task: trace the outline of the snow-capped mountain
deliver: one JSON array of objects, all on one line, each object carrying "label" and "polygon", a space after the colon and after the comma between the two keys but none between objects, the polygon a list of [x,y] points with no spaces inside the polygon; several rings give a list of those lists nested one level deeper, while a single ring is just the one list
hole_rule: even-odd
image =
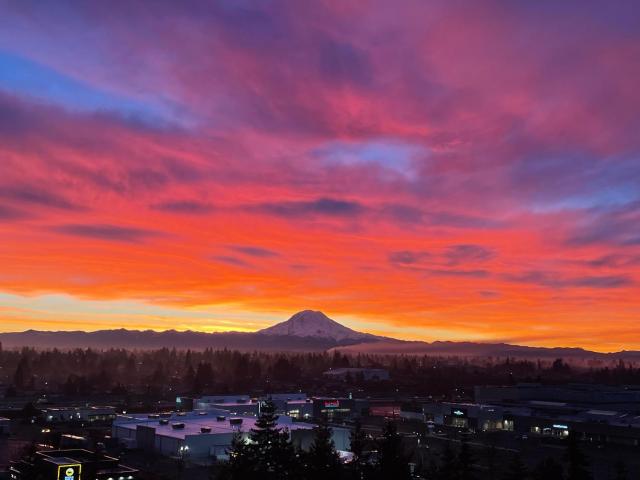
[{"label": "snow-capped mountain", "polygon": [[604,354],[576,348],[549,348],[512,345],[502,343],[490,344],[467,342],[440,342],[404,341],[355,331],[340,324],[318,311],[305,310],[294,315],[288,320],[256,332],[227,332],[211,333],[168,330],[164,332],[128,330],[101,330],[92,332],[78,331],[41,331],[29,330],[24,332],[0,333],[0,343],[1,347],[18,348],[26,346],[44,349],[52,348],[65,349],[87,348],[108,349],[115,347],[134,349],[179,348],[206,349],[235,349],[243,351],[326,351],[339,350],[344,353],[392,355],[396,354],[471,357],[552,358],[565,358],[615,360],[619,359],[640,361],[640,351],[627,351]]},{"label": "snow-capped mountain", "polygon": [[320,311],[305,310],[295,314],[286,321],[277,324],[256,332],[263,335],[278,336],[310,337],[318,339],[328,339],[340,342],[347,340],[356,340],[360,341],[373,340],[379,338],[370,334],[358,332],[342,325],[328,317]]}]

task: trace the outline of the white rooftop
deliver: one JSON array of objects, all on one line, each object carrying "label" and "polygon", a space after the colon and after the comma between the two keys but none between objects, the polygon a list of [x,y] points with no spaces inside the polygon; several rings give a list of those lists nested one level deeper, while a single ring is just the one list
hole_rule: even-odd
[{"label": "white rooftop", "polygon": [[[114,426],[132,430],[136,430],[138,425],[142,425],[154,428],[157,435],[180,439],[184,440],[186,436],[197,435],[211,435],[232,433],[239,432],[247,432],[255,426],[257,418],[248,416],[239,416],[225,417],[224,420],[218,421],[216,413],[206,415],[198,415],[178,416],[174,415],[170,418],[165,419],[169,422],[167,425],[161,425],[159,419],[150,419],[146,416],[125,417],[119,416],[114,423]],[[279,427],[291,430],[311,429],[311,425],[292,423],[289,417],[280,417],[278,421]],[[238,425],[231,425],[230,419],[242,419],[242,424]],[[184,428],[174,429],[172,424],[180,423],[184,424]],[[201,427],[211,428],[211,432],[203,433]]]}]

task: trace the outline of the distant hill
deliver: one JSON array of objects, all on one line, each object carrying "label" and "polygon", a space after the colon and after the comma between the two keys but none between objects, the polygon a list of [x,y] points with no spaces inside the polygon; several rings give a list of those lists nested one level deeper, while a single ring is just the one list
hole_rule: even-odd
[{"label": "distant hill", "polygon": [[317,351],[338,350],[345,353],[425,355],[473,357],[561,358],[617,360],[640,361],[640,351],[627,351],[605,354],[578,348],[551,348],[533,347],[496,343],[452,342],[444,341],[428,342],[399,340],[356,331],[334,321],[321,312],[307,310],[297,313],[287,320],[259,331],[250,333],[238,332],[205,333],[201,332],[168,330],[160,332],[121,329],[90,332],[80,331],[43,331],[29,330],[22,332],[0,333],[0,341],[4,348],[16,348],[26,346],[44,349],[63,349],[84,348],[107,349],[114,348],[137,349],[177,348],[182,349],[233,349],[245,351],[257,350],[268,351]]},{"label": "distant hill", "polygon": [[358,344],[342,346],[337,346],[333,348],[344,353],[425,355],[469,357],[501,357],[553,359],[557,358],[574,359],[588,359],[592,358],[613,359],[623,359],[640,361],[640,352],[634,351],[627,351],[611,353],[603,353],[586,350],[581,348],[559,347],[548,348],[514,345],[503,343],[485,343],[438,341],[433,342],[409,341],[395,341],[383,341],[365,344]]},{"label": "distant hill", "polygon": [[135,330],[117,329],[119,330],[102,330],[93,332],[75,331],[41,331],[29,330],[24,332],[0,334],[0,341],[5,349],[26,346],[49,349],[54,348],[63,349],[84,348],[107,349],[111,348],[142,349],[174,348],[183,349],[203,349],[207,348],[220,349],[224,348],[245,351],[257,350],[272,351],[324,351],[331,348],[348,344],[347,340],[342,342],[326,338],[303,337],[282,335],[272,335],[256,333],[232,332],[210,333],[171,330],[159,332],[148,330],[141,331]]}]

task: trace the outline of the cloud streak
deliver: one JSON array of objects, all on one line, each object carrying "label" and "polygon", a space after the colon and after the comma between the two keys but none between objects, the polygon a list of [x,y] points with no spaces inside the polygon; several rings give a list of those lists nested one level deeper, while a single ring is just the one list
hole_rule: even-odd
[{"label": "cloud streak", "polygon": [[66,224],[50,227],[51,231],[62,234],[100,240],[133,243],[137,243],[147,239],[153,236],[157,236],[157,232],[149,230],[137,228],[106,224]]},{"label": "cloud streak", "polygon": [[632,348],[625,332],[637,321],[640,271],[640,162],[640,93],[638,89],[640,46],[640,12],[633,2],[541,2],[533,8],[526,2],[404,2],[401,10],[376,1],[365,6],[354,2],[278,0],[274,2],[154,2],[152,17],[146,0],[127,6],[88,1],[76,9],[57,1],[38,6],[28,1],[8,5],[0,17],[0,217],[0,292],[56,292],[88,299],[141,299],[187,309],[208,305],[234,306],[236,316],[316,307],[375,328],[406,327],[419,336],[438,331],[450,338],[539,338],[535,326],[543,320],[568,333],[590,326],[591,338],[602,338],[602,345]]}]

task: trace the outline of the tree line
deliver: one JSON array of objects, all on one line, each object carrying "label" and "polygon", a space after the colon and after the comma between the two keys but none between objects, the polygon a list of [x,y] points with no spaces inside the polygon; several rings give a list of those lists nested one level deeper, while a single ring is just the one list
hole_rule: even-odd
[{"label": "tree line", "polygon": [[320,395],[341,388],[339,382],[332,384],[322,373],[337,367],[358,367],[387,368],[391,373],[391,382],[366,382],[356,375],[346,384],[369,394],[396,392],[414,396],[429,395],[446,397],[451,399],[470,398],[475,384],[511,384],[522,381],[549,383],[575,382],[615,384],[640,384],[640,368],[621,361],[614,365],[588,364],[579,367],[559,359],[552,362],[490,358],[478,359],[391,355],[347,355],[339,352],[301,353],[246,352],[208,349],[199,351],[173,349],[141,350],[110,349],[38,350],[30,348],[3,351],[0,346],[0,384],[8,385],[7,394],[14,395],[26,391],[84,396],[104,392],[120,395],[129,393],[146,394],[169,398],[177,393],[185,394],[246,392],[255,393],[289,389],[306,389]]}]

